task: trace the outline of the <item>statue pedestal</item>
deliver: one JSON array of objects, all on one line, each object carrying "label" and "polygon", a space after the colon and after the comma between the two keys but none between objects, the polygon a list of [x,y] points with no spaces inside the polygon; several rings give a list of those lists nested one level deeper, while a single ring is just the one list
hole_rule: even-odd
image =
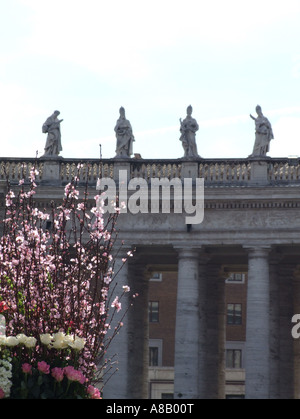
[{"label": "statue pedestal", "polygon": [[195,179],[199,177],[199,161],[191,160],[184,160],[182,163],[181,173],[181,177],[184,179],[185,178],[191,178],[195,180]]},{"label": "statue pedestal", "polygon": [[251,175],[249,183],[249,185],[266,185],[269,183],[268,176],[268,160],[271,158],[265,157],[263,159],[260,157],[254,158],[251,158]]},{"label": "statue pedestal", "polygon": [[53,157],[48,157],[40,158],[44,160],[43,169],[43,182],[47,183],[58,182],[60,181],[60,167],[62,160],[63,162],[63,157],[55,156]]},{"label": "statue pedestal", "polygon": [[130,160],[129,158],[125,158],[117,159],[116,157],[114,164],[114,174],[113,178],[116,183],[119,184],[120,178],[120,171],[125,171],[127,174],[127,183],[129,182],[130,178]]}]

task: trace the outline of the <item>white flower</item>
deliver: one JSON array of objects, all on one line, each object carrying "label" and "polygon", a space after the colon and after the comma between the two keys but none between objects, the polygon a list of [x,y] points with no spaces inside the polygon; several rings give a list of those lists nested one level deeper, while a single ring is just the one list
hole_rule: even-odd
[{"label": "white flower", "polygon": [[24,237],[20,235],[16,237],[16,242],[19,244],[24,242]]},{"label": "white flower", "polygon": [[14,336],[10,336],[6,338],[6,345],[10,347],[13,347],[18,345],[19,344],[19,340],[15,337]]},{"label": "white flower", "polygon": [[7,339],[5,335],[0,335],[0,346],[6,346],[6,339]]},{"label": "white flower", "polygon": [[51,344],[53,337],[49,334],[41,334],[40,337],[41,343],[47,346]]},{"label": "white flower", "polygon": [[32,337],[27,337],[26,335],[22,334],[18,334],[16,337],[20,345],[23,345],[30,349],[35,347],[37,342],[36,338]]},{"label": "white flower", "polygon": [[27,337],[26,341],[25,342],[25,346],[30,349],[35,347],[36,345],[37,339],[33,337]]},{"label": "white flower", "polygon": [[25,345],[26,339],[27,341],[27,336],[23,334],[19,334],[15,337],[18,339],[19,344],[21,344]]},{"label": "white flower", "polygon": [[6,398],[10,396],[10,392],[12,384],[11,377],[12,379],[12,367],[11,363],[7,360],[1,360],[0,358],[0,387],[3,391],[5,395]]},{"label": "white flower", "polygon": [[72,338],[68,340],[68,344],[71,348],[75,350],[80,351],[84,348],[86,342],[84,338],[80,338],[76,336],[72,337],[72,336],[69,337]]},{"label": "white flower", "polygon": [[47,334],[40,335],[40,339],[42,343],[43,344],[51,348],[57,349],[60,350],[65,349],[69,347],[75,350],[80,351],[84,348],[86,341],[84,338],[80,338],[74,335],[67,335],[63,332],[59,332],[53,335]]},{"label": "white flower", "polygon": [[51,345],[53,348],[58,349],[66,349],[68,346],[68,344],[66,340],[66,336],[64,333],[60,332],[59,332],[53,335],[53,342]]}]

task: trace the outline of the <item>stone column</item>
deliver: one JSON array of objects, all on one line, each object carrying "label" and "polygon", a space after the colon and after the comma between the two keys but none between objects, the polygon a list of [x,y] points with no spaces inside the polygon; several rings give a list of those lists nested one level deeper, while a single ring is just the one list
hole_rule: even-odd
[{"label": "stone column", "polygon": [[282,258],[280,254],[274,254],[270,259],[269,269],[270,275],[270,398],[275,400],[280,398],[280,329],[280,303],[279,276],[278,274],[280,265],[279,265]]},{"label": "stone column", "polygon": [[[294,366],[293,370],[294,374],[294,399],[300,399],[300,338],[294,339],[291,337],[293,339],[294,361]],[[293,295],[294,299],[294,309],[293,314],[300,314],[300,265],[298,265],[294,273]],[[291,323],[291,330],[297,324]]]},{"label": "stone column", "polygon": [[292,325],[291,320],[293,313],[293,277],[295,266],[292,264],[282,261],[278,267],[279,283],[279,327],[280,325],[279,334],[280,343],[279,350],[279,371],[280,383],[279,399],[292,399],[294,396],[294,353],[293,348],[294,342],[291,333]]},{"label": "stone column", "polygon": [[226,379],[226,351],[225,347],[226,339],[226,316],[225,293],[225,278],[220,275],[216,277],[218,281],[217,287],[218,307],[218,399],[225,399],[226,397],[225,387]]},{"label": "stone column", "polygon": [[209,384],[211,377],[211,372],[208,365],[208,355],[209,349],[207,339],[207,321],[208,317],[207,308],[207,264],[210,258],[211,257],[200,249],[199,268],[199,348],[198,369],[199,373],[198,386],[198,399],[204,399],[209,398]]},{"label": "stone column", "polygon": [[198,261],[199,254],[199,250],[186,247],[178,250],[178,285],[175,340],[175,370],[174,397],[177,399],[193,399],[198,398],[199,370],[199,296]]},{"label": "stone column", "polygon": [[224,278],[220,278],[220,266],[214,263],[207,266],[206,273],[206,316],[207,320],[206,327],[206,344],[207,348],[206,363],[207,378],[206,379],[206,398],[213,399],[225,399],[225,341],[226,337],[225,318],[225,283]]},{"label": "stone column", "polygon": [[132,260],[133,263],[129,267],[130,287],[132,292],[139,295],[133,301],[133,305],[130,309],[128,314],[129,326],[128,332],[129,344],[129,357],[128,364],[130,373],[128,384],[129,382],[130,397],[133,399],[148,399],[149,394],[148,381],[149,355],[149,324],[148,305],[149,299],[148,295],[149,285],[149,276],[146,275],[145,269],[145,265]]},{"label": "stone column", "polygon": [[[126,399],[131,398],[129,386],[129,369],[128,365],[129,361],[129,319],[127,315],[123,322],[124,324],[120,331],[113,339],[108,349],[106,358],[110,359],[111,369],[108,373],[108,377],[104,376],[104,399]],[[118,295],[120,297],[123,291],[122,287],[128,285],[128,262],[124,264],[122,260],[126,256],[126,252],[130,249],[123,248],[115,260],[114,271],[117,275],[111,287],[112,289],[115,282],[117,284],[114,296]],[[116,326],[117,322],[121,321],[123,314],[127,310],[129,303],[126,293],[124,297],[121,301],[122,310],[115,315],[112,326],[111,324],[112,329]],[[106,385],[105,382],[113,372],[113,374]],[[108,365],[106,370],[109,370],[110,365]]]},{"label": "stone column", "polygon": [[269,399],[270,393],[270,317],[270,297],[269,274],[269,265],[268,258],[270,247],[252,247],[248,249],[248,280],[247,303],[246,353],[246,399]]}]

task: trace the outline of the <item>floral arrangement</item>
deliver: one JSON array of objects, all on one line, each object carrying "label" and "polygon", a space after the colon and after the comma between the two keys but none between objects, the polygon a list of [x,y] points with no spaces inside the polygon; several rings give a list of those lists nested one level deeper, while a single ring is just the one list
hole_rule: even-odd
[{"label": "floral arrangement", "polygon": [[[131,289],[125,285],[116,296],[117,286],[115,279],[113,249],[116,256],[119,250],[114,248],[117,236],[116,223],[119,211],[104,217],[102,195],[95,195],[93,206],[89,197],[87,184],[79,187],[81,166],[79,164],[77,176],[65,188],[65,196],[59,206],[52,201],[50,210],[36,208],[33,200],[37,186],[35,182],[37,170],[32,166],[29,181],[20,180],[18,193],[8,184],[2,236],[0,240],[0,318],[5,320],[5,335],[1,330],[0,320],[0,398],[100,398],[106,379],[106,372],[109,361],[105,357],[110,342],[121,329],[126,312],[118,314],[122,308],[122,299]],[[127,257],[122,259],[123,264],[127,262]],[[133,256],[130,251],[127,256]]]},{"label": "floral arrangement", "polygon": [[24,358],[23,350],[27,351],[28,359],[31,359],[37,344],[37,339],[33,337],[28,337],[24,334],[20,334],[16,336],[0,336],[1,359],[0,360],[0,400],[9,397],[21,399],[37,399],[82,398],[101,399],[101,395],[99,389],[91,385],[87,385],[87,379],[81,371],[68,363],[72,357],[70,355],[72,351],[78,356],[85,346],[85,339],[59,332],[53,335],[47,334],[40,335],[40,343],[43,347],[45,359],[49,359],[49,351],[56,351],[56,359],[49,365],[45,360],[31,362],[23,362]]}]

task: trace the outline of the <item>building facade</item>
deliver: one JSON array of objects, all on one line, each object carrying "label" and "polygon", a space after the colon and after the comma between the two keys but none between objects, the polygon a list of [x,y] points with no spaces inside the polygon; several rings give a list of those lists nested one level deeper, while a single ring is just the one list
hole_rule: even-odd
[{"label": "building facade", "polygon": [[[176,316],[177,286],[177,272],[155,272],[149,281],[149,398],[160,399],[174,398],[174,371]],[[247,292],[247,272],[230,272],[225,282],[225,320],[226,324],[225,335],[225,398],[245,399],[245,366],[246,332]]]},{"label": "building facade", "polygon": [[[186,225],[186,213],[177,213],[175,200],[171,205],[169,213],[164,212],[163,202],[153,211],[120,214],[118,227],[126,244],[124,250],[136,249],[134,256],[121,272],[118,282],[130,285],[139,297],[111,351],[116,352],[119,362],[119,370],[105,387],[104,397],[117,399],[159,397],[182,399],[240,397],[251,398],[300,398],[300,342],[291,335],[293,314],[300,313],[300,193],[300,163],[298,159],[274,159],[265,158],[214,160],[209,159],[156,161],[128,159],[92,160],[83,163],[83,179],[88,181],[91,193],[96,189],[97,178],[111,178],[120,190],[119,178],[120,171],[127,173],[127,180],[143,179],[149,187],[148,192],[151,197],[151,179],[204,179],[205,191],[203,223]],[[63,187],[70,179],[79,161],[60,158],[42,159],[38,160],[40,174],[38,181],[40,187],[36,199],[44,207],[62,196]],[[34,163],[28,159],[2,159],[0,166],[3,195],[5,188],[5,171],[13,182],[17,182],[21,172]],[[158,300],[154,286],[160,287]],[[163,337],[157,327],[164,326]],[[169,278],[167,282],[160,281],[160,276]],[[124,255],[118,255],[119,264]],[[159,363],[149,368],[149,363]],[[161,364],[161,371],[155,368]]]}]

